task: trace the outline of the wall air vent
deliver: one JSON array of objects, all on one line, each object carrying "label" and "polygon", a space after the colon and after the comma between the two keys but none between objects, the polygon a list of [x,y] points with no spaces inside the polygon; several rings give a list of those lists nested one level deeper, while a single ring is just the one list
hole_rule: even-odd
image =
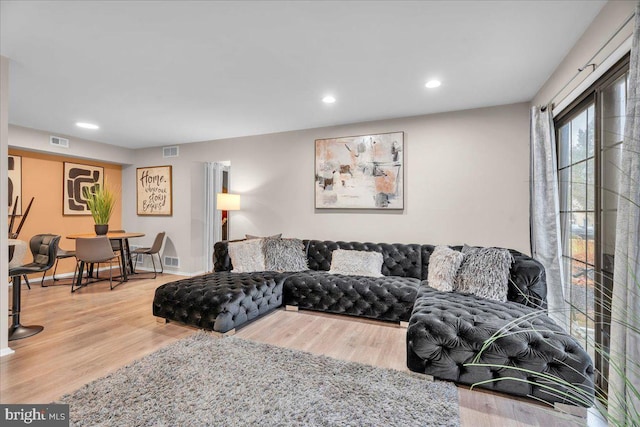
[{"label": "wall air vent", "polygon": [[64,138],[62,138],[55,136],[50,136],[50,145],[51,145],[63,148],[69,148],[69,140]]},{"label": "wall air vent", "polygon": [[164,265],[168,267],[180,267],[179,258],[175,257],[164,256]]},{"label": "wall air vent", "polygon": [[171,146],[169,147],[163,147],[163,157],[166,158],[174,157],[178,157],[179,154],[179,150],[178,146]]}]

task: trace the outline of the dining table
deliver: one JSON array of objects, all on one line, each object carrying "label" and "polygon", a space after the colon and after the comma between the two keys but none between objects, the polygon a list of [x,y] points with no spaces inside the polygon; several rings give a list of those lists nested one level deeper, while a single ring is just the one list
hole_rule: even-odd
[{"label": "dining table", "polygon": [[[133,263],[129,246],[129,238],[144,237],[146,234],[139,232],[122,232],[118,231],[114,232],[107,232],[106,237],[111,241],[119,241],[121,250],[120,253],[122,265],[122,280],[127,282],[129,274],[134,274]],[[100,237],[94,233],[81,233],[79,234],[75,234],[67,235],[66,238],[74,240],[78,238],[91,238]],[[81,284],[82,270],[78,276],[78,284]]]}]

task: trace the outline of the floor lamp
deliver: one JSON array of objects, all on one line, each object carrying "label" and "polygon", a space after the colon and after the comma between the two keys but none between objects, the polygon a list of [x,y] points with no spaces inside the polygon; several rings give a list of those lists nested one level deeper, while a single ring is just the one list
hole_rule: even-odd
[{"label": "floor lamp", "polygon": [[226,238],[229,239],[230,235],[229,230],[229,225],[228,221],[229,215],[229,211],[240,210],[240,195],[227,193],[217,193],[216,209],[223,212],[227,211],[227,215],[225,218],[223,214],[222,227],[224,231],[225,227],[226,227],[227,234]]}]

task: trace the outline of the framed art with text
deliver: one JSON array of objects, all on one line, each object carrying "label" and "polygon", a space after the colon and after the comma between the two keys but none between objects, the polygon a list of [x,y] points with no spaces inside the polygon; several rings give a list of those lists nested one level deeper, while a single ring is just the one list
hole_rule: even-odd
[{"label": "framed art with text", "polygon": [[404,209],[403,157],[404,141],[404,131],[379,134],[323,139],[315,140],[315,209]]},{"label": "framed art with text", "polygon": [[153,167],[147,167],[137,168],[136,173],[136,185],[137,215],[146,216],[172,216],[172,166],[155,166]]},{"label": "framed art with text", "polygon": [[88,207],[85,196],[87,191],[90,195],[104,185],[104,167],[80,164],[68,162],[64,162],[63,183],[63,215],[92,215]]},{"label": "framed art with text", "polygon": [[[13,212],[15,203],[15,215],[17,216],[22,215],[22,156],[8,155],[8,213],[10,216]],[[17,199],[17,205],[16,202],[16,197]]]}]

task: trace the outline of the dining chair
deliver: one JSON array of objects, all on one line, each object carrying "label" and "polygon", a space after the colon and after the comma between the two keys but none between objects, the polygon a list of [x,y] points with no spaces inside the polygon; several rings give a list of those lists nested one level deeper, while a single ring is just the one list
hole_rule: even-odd
[{"label": "dining chair", "polygon": [[[71,291],[72,293],[83,287],[82,282],[82,274],[85,266],[90,265],[104,263],[109,263],[109,274],[110,289],[113,290],[113,276],[112,271],[113,265],[113,261],[117,260],[119,269],[121,270],[120,258],[114,252],[107,236],[100,236],[88,238],[76,238],[76,254],[77,264]],[[87,280],[84,286],[89,285],[89,278],[87,275]],[[76,286],[76,281],[78,282],[79,286]]]},{"label": "dining chair", "polygon": [[138,260],[138,255],[150,255],[152,262],[154,273],[154,280],[157,276],[157,272],[156,269],[153,255],[157,255],[159,260],[161,269],[160,273],[163,273],[163,266],[161,257],[159,253],[161,249],[164,239],[166,232],[161,232],[157,234],[157,235],[151,247],[144,247],[138,248],[132,251],[136,258],[133,264],[135,266]]},{"label": "dining chair", "polygon": [[[41,285],[43,284],[46,273],[53,265],[55,261],[55,257],[58,247],[60,236],[49,234],[39,234],[30,238],[29,247],[33,257],[33,262],[20,266],[28,270],[24,275],[36,272],[43,272],[43,276],[41,281]],[[51,253],[47,252],[51,249],[49,243],[55,237],[59,237],[56,241],[55,250]],[[30,287],[27,279],[28,286],[30,290]]]},{"label": "dining chair", "polygon": [[[60,279],[55,277],[59,260],[64,259],[75,257],[76,253],[75,250],[66,250],[59,247],[58,247],[56,255],[56,259],[52,278],[54,282],[60,280]],[[48,287],[48,285],[44,285],[44,276],[41,285],[43,287]]]},{"label": "dining chair", "polygon": [[11,268],[7,271],[12,279],[12,324],[9,329],[9,340],[14,340],[28,337],[36,334],[42,331],[43,327],[38,325],[34,326],[24,326],[20,324],[21,300],[21,276],[28,274],[42,272],[46,273],[54,264],[59,242],[61,236],[50,234],[39,234],[32,237],[29,244],[33,257],[33,262]]},{"label": "dining chair", "polygon": [[[114,240],[110,239],[110,244],[114,253],[117,255],[122,252],[121,257],[122,259],[126,259],[126,245],[123,244],[124,241],[119,239]],[[116,230],[109,230],[109,232],[114,233],[124,233],[127,231],[122,229]],[[99,264],[96,273],[96,277],[100,276],[99,275]]]}]

